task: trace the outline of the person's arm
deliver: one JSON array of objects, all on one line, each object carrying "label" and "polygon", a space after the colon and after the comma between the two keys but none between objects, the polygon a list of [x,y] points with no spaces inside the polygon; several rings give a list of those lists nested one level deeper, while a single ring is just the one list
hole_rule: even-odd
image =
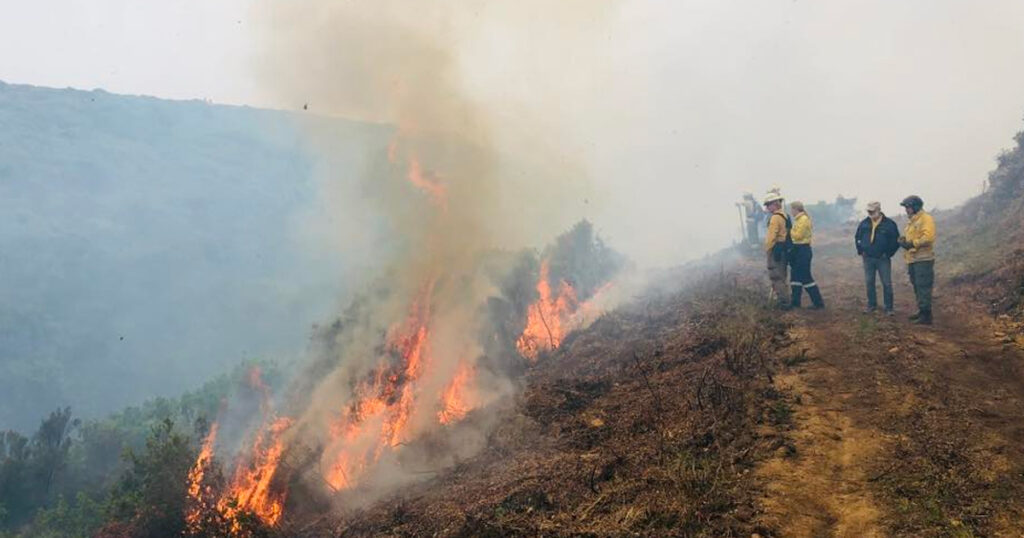
[{"label": "person's arm", "polygon": [[856,250],[858,255],[863,255],[863,250],[862,241],[864,225],[864,221],[861,221],[856,229],[854,238]]},{"label": "person's arm", "polygon": [[924,215],[921,225],[922,237],[914,240],[912,242],[914,248],[928,247],[934,244],[936,231],[934,220],[930,215]]},{"label": "person's arm", "polygon": [[886,251],[889,257],[891,257],[897,253],[900,247],[898,240],[900,234],[897,223],[893,220],[889,220],[885,222],[888,224],[891,231],[888,238],[889,243],[886,247]]},{"label": "person's arm", "polygon": [[764,247],[766,252],[770,252],[775,245],[780,234],[780,231],[784,233],[785,222],[784,218],[777,214],[772,214],[769,221],[768,230],[765,239],[765,243]]}]

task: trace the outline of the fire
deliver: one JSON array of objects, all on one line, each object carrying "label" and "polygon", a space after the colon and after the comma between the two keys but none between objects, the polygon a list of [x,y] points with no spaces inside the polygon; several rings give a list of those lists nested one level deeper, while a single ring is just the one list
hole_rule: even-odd
[{"label": "fire", "polygon": [[[477,386],[478,373],[470,356],[460,356],[450,377],[437,379],[437,369],[453,362],[438,362],[431,345],[433,296],[436,279],[430,279],[410,305],[404,321],[393,326],[384,333],[382,352],[375,367],[353,386],[351,400],[327,426],[327,442],[321,456],[322,471],[325,482],[337,492],[356,488],[383,458],[417,437],[428,424],[451,425],[463,420],[484,398]],[[212,463],[219,426],[214,424],[188,477],[189,510],[186,515],[189,532],[198,534],[204,512],[224,518],[233,536],[244,532],[242,514],[253,514],[268,526],[276,526],[282,517],[287,491],[279,469],[287,447],[285,434],[293,424],[292,418],[275,418],[270,399],[270,388],[263,382],[259,368],[250,370],[249,386],[259,397],[264,426],[253,435],[249,449],[237,459],[228,485],[218,498],[203,481]],[[523,356],[534,360],[541,351],[558,348],[568,333],[600,314],[599,300],[612,285],[607,284],[594,293],[589,301],[580,301],[573,286],[563,280],[558,283],[557,292],[551,288],[549,263],[544,259],[536,287],[539,297],[528,309],[525,329],[516,344]]]},{"label": "fire", "polygon": [[452,381],[442,393],[441,398],[442,409],[437,414],[439,422],[443,424],[450,424],[462,420],[474,406],[474,396],[471,392],[475,371],[469,364],[461,362]]},{"label": "fire", "polygon": [[233,535],[243,530],[239,518],[244,513],[252,513],[266,525],[275,526],[283,512],[287,492],[273,483],[285,449],[283,434],[293,424],[290,418],[272,418],[270,403],[270,389],[262,380],[262,373],[257,366],[249,370],[248,384],[260,397],[260,409],[264,417],[264,425],[255,433],[250,450],[237,458],[232,479],[225,489],[217,495],[204,480],[212,464],[219,430],[219,423],[214,423],[204,441],[199,454],[188,475],[188,508],[185,516],[188,532],[194,535],[202,532],[201,526],[203,515],[213,511],[229,523]]},{"label": "fire", "polygon": [[214,423],[204,441],[198,457],[195,463],[188,473],[188,506],[185,517],[187,527],[190,533],[194,534],[198,532],[198,526],[203,513],[208,508],[206,500],[211,493],[210,488],[203,485],[203,479],[212,462],[218,429],[218,424]]},{"label": "fire", "polygon": [[[432,203],[447,211],[447,190],[440,177],[437,173],[424,169],[419,159],[414,153],[408,156],[406,178],[413,186],[427,194]],[[394,163],[399,160],[399,141],[397,137],[388,142],[387,155],[389,162]]]},{"label": "fire", "polygon": [[250,453],[248,463],[237,465],[233,479],[226,494],[217,502],[217,509],[222,515],[237,526],[237,517],[242,512],[251,512],[268,525],[272,526],[276,524],[282,515],[286,492],[282,490],[274,491],[271,486],[284,451],[282,435],[293,423],[290,418],[279,418],[256,436]]},{"label": "fire", "polygon": [[414,157],[409,159],[408,170],[408,180],[415,186],[429,195],[433,203],[446,209],[447,202],[445,185],[441,184],[437,175],[429,171],[424,171],[418,159]]},{"label": "fire", "polygon": [[430,305],[434,285],[432,280],[425,288],[419,299],[412,304],[408,318],[405,323],[393,329],[387,339],[388,351],[398,356],[398,365],[381,364],[368,382],[361,384],[356,392],[358,398],[343,414],[341,421],[333,429],[335,444],[340,446],[325,474],[325,481],[336,490],[351,489],[368,466],[379,460],[384,451],[396,449],[410,438],[409,421],[418,399],[417,383],[430,359],[429,339]]},{"label": "fire", "polygon": [[560,282],[557,295],[553,295],[549,280],[549,262],[545,259],[541,265],[539,278],[536,288],[540,298],[528,308],[526,326],[516,345],[521,354],[528,359],[536,359],[540,352],[558,348],[570,329],[570,318],[577,309],[579,304],[575,291],[571,285],[564,281]]}]

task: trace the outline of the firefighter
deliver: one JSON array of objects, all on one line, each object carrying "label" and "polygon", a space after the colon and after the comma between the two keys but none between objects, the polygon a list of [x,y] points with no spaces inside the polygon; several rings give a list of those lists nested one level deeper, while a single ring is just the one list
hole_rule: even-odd
[{"label": "firefighter", "polygon": [[782,209],[784,199],[778,190],[770,190],[764,199],[763,204],[769,216],[767,223],[767,231],[764,243],[764,248],[766,255],[766,262],[771,288],[771,293],[779,309],[786,310],[790,307],[790,302],[786,301],[787,289],[787,253],[790,240],[790,234],[791,222]]},{"label": "firefighter", "polygon": [[910,195],[899,204],[904,207],[909,218],[909,222],[905,230],[905,236],[901,236],[898,241],[900,246],[905,249],[905,259],[907,263],[909,277],[914,290],[919,311],[909,319],[917,324],[932,325],[932,292],[934,280],[934,245],[936,237],[936,230],[933,217],[923,210],[923,201],[919,196]]},{"label": "firefighter", "polygon": [[790,284],[791,288],[791,308],[801,308],[802,291],[806,290],[811,301],[814,309],[823,309],[825,305],[819,289],[811,274],[812,252],[811,243],[813,231],[812,218],[806,213],[803,203],[795,200],[789,204],[792,217],[792,227],[791,231],[792,251],[790,256],[791,272]]}]

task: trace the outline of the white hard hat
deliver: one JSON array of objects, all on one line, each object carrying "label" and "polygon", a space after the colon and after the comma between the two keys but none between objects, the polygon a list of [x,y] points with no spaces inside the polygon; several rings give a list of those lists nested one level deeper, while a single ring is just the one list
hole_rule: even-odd
[{"label": "white hard hat", "polygon": [[777,190],[770,190],[765,196],[763,200],[763,204],[766,205],[773,202],[777,201],[781,201],[784,199],[781,193]]}]

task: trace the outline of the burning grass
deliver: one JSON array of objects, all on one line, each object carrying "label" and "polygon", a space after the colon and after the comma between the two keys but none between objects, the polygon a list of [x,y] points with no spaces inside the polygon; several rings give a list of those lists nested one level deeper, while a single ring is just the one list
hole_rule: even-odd
[{"label": "burning grass", "polygon": [[[298,375],[290,392],[275,402],[256,371],[250,378],[248,416],[242,409],[242,450],[236,450],[237,437],[223,441],[219,421],[212,426],[188,475],[187,530],[194,535],[209,534],[211,527],[230,536],[250,536],[276,528],[292,529],[293,523],[329,511],[332,504],[347,508],[362,507],[391,492],[443,472],[478,451],[499,410],[507,406],[530,363],[551,358],[574,328],[582,327],[600,313],[598,302],[616,265],[604,265],[594,256],[608,254],[587,223],[580,223],[534,261],[499,269],[496,283],[504,295],[488,297],[483,307],[476,304],[472,282],[479,274],[457,278],[446,274],[428,279],[415,290],[393,283],[355,303],[346,317],[318,334],[320,356]],[[514,293],[525,279],[534,280],[536,295]],[[231,479],[222,484],[211,483],[224,463]],[[543,337],[533,338],[543,324]],[[552,288],[560,290],[556,298],[549,293]],[[296,492],[300,501],[288,502]],[[468,273],[486,273],[473,267]],[[552,272],[552,259],[559,269]]]},{"label": "burning grass", "polygon": [[[559,349],[541,356],[525,375],[526,390],[514,406],[503,411],[482,452],[458,463],[449,471],[436,473],[434,478],[363,509],[345,509],[320,524],[282,528],[284,534],[301,536],[424,535],[463,536],[630,534],[746,536],[759,530],[754,522],[757,485],[749,471],[757,460],[782,443],[775,395],[770,382],[774,346],[783,335],[784,325],[760,304],[760,294],[718,279],[672,297],[656,298],[604,315],[587,329],[567,335]],[[471,423],[475,416],[471,411],[463,424]]]}]

